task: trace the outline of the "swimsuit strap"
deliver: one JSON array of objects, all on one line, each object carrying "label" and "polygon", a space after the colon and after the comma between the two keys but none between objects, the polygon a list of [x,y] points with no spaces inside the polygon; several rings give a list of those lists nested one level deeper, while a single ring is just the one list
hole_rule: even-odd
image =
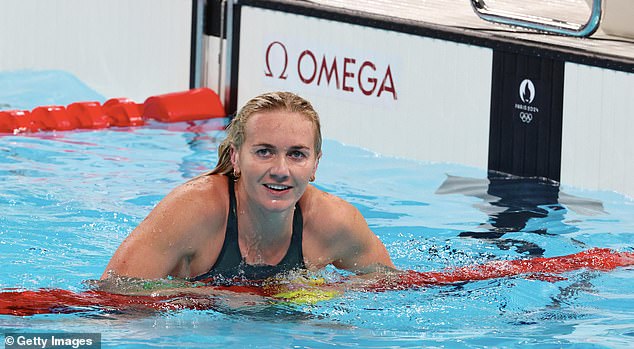
[{"label": "swimsuit strap", "polygon": [[216,271],[216,274],[225,274],[241,263],[242,259],[241,253],[239,248],[238,237],[237,207],[234,186],[234,182],[232,178],[228,177],[229,197],[229,210],[227,220],[227,224],[224,242],[219,255],[214,265],[209,271]]}]

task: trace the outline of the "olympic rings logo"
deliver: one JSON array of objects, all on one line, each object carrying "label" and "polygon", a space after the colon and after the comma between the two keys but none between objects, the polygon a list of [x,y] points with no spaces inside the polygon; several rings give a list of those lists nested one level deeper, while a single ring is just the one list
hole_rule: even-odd
[{"label": "olympic rings logo", "polygon": [[531,122],[533,118],[533,114],[528,112],[521,112],[520,111],[519,116],[522,122],[527,123],[527,124]]}]

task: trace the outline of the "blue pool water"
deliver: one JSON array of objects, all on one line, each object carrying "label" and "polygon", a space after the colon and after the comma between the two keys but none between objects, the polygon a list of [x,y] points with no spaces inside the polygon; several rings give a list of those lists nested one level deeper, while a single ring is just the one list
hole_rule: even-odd
[{"label": "blue pool water", "polygon": [[[0,316],[0,332],[100,332],[105,348],[191,347],[310,348],[344,347],[367,348],[443,347],[630,348],[634,343],[634,274],[631,267],[607,272],[577,271],[564,274],[567,279],[554,282],[520,278],[505,278],[437,287],[377,293],[352,291],[331,300],[307,305],[270,304],[261,303],[253,305],[227,300],[226,304],[207,311],[188,310],[154,313],[119,313],[94,311],[76,314],[37,315],[28,317]],[[98,279],[111,256],[124,238],[173,187],[215,165],[217,145],[224,135],[220,130],[226,121],[221,119],[193,124],[154,124],[141,128],[123,128],[94,131],[51,132],[19,136],[0,136],[0,288],[60,288],[77,291],[86,289],[84,280]],[[593,247],[606,247],[624,251],[634,248],[634,201],[615,193],[589,191],[541,182],[489,178],[485,170],[450,164],[428,163],[388,157],[327,139],[315,185],[344,198],[358,207],[386,246],[398,268],[428,271],[489,261],[569,254]]]}]

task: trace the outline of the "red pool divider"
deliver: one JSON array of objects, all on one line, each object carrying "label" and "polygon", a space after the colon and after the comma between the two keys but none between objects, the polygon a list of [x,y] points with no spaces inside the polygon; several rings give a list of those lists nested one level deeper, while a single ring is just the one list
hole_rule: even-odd
[{"label": "red pool divider", "polygon": [[[216,302],[214,298],[204,294],[184,293],[170,296],[162,295],[126,295],[93,290],[78,293],[62,289],[41,289],[37,290],[0,290],[0,315],[29,316],[40,314],[65,314],[90,311],[91,310],[105,310],[109,309],[123,311],[132,311],[136,310],[143,311],[153,310],[164,311],[173,311],[186,309],[197,310],[212,310]],[[214,290],[226,291],[264,296],[264,289],[248,286],[207,286],[211,295]],[[186,297],[187,301],[178,300]]]},{"label": "red pool divider", "polygon": [[173,122],[206,119],[211,115],[215,117],[225,117],[224,109],[218,95],[214,91],[204,88],[200,88],[182,92],[172,93],[148,98],[144,103],[144,116],[162,122]]},{"label": "red pool divider", "polygon": [[110,119],[103,111],[101,104],[98,102],[94,101],[92,102],[76,102],[71,104],[67,107],[67,111],[70,117],[76,118],[79,124],[79,128],[86,129],[98,129],[107,128],[110,124]]},{"label": "red pool divider", "polygon": [[15,129],[20,129],[32,132],[36,131],[40,129],[40,125],[36,124],[31,115],[30,111],[14,110],[10,110],[8,111],[0,111],[0,132],[4,132],[13,133]]},{"label": "red pool divider", "polygon": [[41,130],[72,130],[78,127],[78,120],[70,117],[65,107],[63,106],[42,106],[40,107],[36,107],[31,113],[32,118],[38,122]]},{"label": "red pool divider", "polygon": [[76,102],[66,106],[38,106],[31,111],[19,110],[0,111],[0,133],[9,133],[14,134],[26,132],[49,131],[53,130],[64,131],[78,129],[96,129],[114,127],[142,126],[150,119],[165,123],[199,120],[214,118],[225,117],[224,108],[218,95],[212,90],[208,88],[199,88],[183,91],[148,97],[142,105],[127,98],[113,98],[106,101],[103,105],[95,101]]},{"label": "red pool divider", "polygon": [[[425,272],[409,270],[384,279],[369,282],[365,280],[359,284],[344,282],[323,287],[333,286],[337,289],[346,289],[373,292],[413,289],[423,287],[449,285],[455,283],[517,276],[541,279],[545,281],[557,281],[566,279],[558,274],[582,269],[602,271],[609,271],[619,267],[634,266],[634,252],[619,252],[605,248],[594,248],[589,250],[562,256],[512,260],[499,260],[482,264],[470,265],[446,271],[431,271]],[[165,311],[181,309],[195,309],[202,310],[214,308],[214,297],[209,298],[203,293],[188,293],[186,288],[182,293],[171,296],[158,296],[152,295],[134,296],[109,293],[101,291],[89,291],[77,293],[60,289],[20,290],[0,290],[0,315],[28,316],[37,314],[70,313],[111,308],[119,310],[132,309],[152,309]],[[197,289],[221,290],[253,294],[268,297],[280,292],[275,287],[267,288],[265,283],[264,287],[252,286],[208,286]]]},{"label": "red pool divider", "polygon": [[483,264],[465,266],[446,271],[438,272],[432,271],[428,272],[408,271],[399,275],[397,279],[383,280],[367,288],[377,291],[407,289],[414,287],[421,287],[433,285],[449,285],[457,282],[474,281],[517,276],[548,281],[556,281],[566,279],[559,274],[582,269],[601,271],[609,271],[621,267],[634,266],[634,252],[619,252],[606,248],[593,248],[584,251],[568,255],[552,257],[542,257],[526,259],[493,261]]},{"label": "red pool divider", "polygon": [[103,111],[110,119],[110,124],[113,126],[118,126],[122,127],[129,126],[140,126],[145,124],[142,112],[143,109],[135,102],[127,98],[114,98],[105,102],[103,106]]}]

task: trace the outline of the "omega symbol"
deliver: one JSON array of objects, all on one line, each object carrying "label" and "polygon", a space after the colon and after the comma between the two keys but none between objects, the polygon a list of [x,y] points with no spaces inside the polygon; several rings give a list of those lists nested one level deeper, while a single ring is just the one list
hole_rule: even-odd
[{"label": "omega symbol", "polygon": [[519,90],[519,94],[520,98],[524,103],[531,104],[533,101],[535,97],[535,87],[533,83],[530,79],[525,79],[520,83]]},{"label": "omega symbol", "polygon": [[283,53],[282,58],[283,56],[283,65],[281,73],[279,73],[278,78],[283,80],[287,79],[288,76],[286,72],[288,65],[288,53],[286,48],[284,44],[278,41],[273,41],[275,42],[270,43],[266,50],[265,59],[266,68],[265,72],[265,76],[270,77],[274,77],[274,75],[278,75],[273,73],[270,62],[271,58],[271,52],[272,48],[276,45],[280,47],[282,51],[277,53],[277,55]]}]

